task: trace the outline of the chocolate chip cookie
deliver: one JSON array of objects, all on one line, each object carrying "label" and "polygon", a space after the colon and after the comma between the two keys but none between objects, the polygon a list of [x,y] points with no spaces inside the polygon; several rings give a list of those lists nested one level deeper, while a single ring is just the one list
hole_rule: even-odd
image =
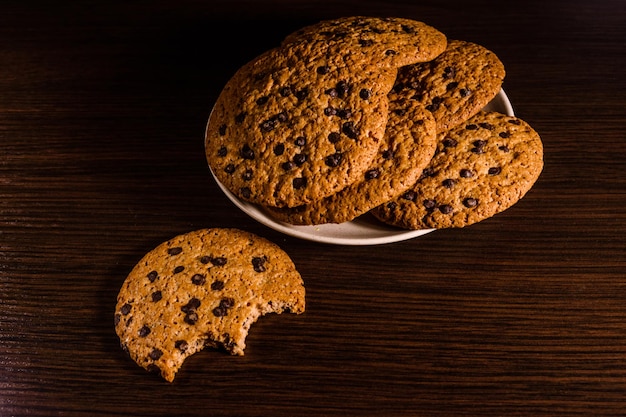
[{"label": "chocolate chip cookie", "polygon": [[505,69],[503,64],[493,52],[480,45],[470,42],[458,40],[450,40],[445,51],[430,62],[406,66],[399,69],[396,83],[390,97],[399,96],[415,100],[425,106],[435,117],[438,132],[444,132],[473,116],[491,101],[500,90],[505,76]]},{"label": "chocolate chip cookie", "polygon": [[287,36],[283,44],[297,43],[304,41],[308,43],[321,41],[331,45],[339,45],[351,54],[345,56],[349,59],[356,57],[360,59],[367,57],[368,62],[374,62],[378,66],[396,68],[414,63],[430,61],[445,50],[447,42],[446,36],[438,30],[422,22],[406,18],[392,17],[351,16],[325,20],[303,28]]},{"label": "chocolate chip cookie", "polygon": [[480,112],[440,137],[436,154],[424,171],[421,179],[403,195],[372,210],[374,216],[386,223],[408,229],[464,227],[488,218],[509,208],[521,199],[535,183],[543,167],[543,145],[537,132],[523,120],[495,112]]},{"label": "chocolate chip cookie", "polygon": [[205,141],[206,157],[213,172],[220,182],[241,199],[266,206],[291,207],[309,203],[337,192],[361,177],[380,147],[388,117],[387,95],[393,86],[397,71],[393,69],[380,69],[364,58],[357,64],[344,60],[349,51],[322,42],[298,42],[271,50],[254,59],[239,70],[227,84],[218,98],[208,123]]},{"label": "chocolate chip cookie", "polygon": [[284,312],[301,313],[305,310],[305,290],[302,279],[288,255],[276,245],[262,238],[241,230],[213,228],[199,230],[178,236],[161,244],[145,255],[130,273],[120,289],[114,315],[116,332],[123,348],[137,364],[150,371],[159,372],[164,379],[171,382],[186,358],[207,346],[220,347],[235,355],[243,355],[246,337],[251,325],[263,314]]}]

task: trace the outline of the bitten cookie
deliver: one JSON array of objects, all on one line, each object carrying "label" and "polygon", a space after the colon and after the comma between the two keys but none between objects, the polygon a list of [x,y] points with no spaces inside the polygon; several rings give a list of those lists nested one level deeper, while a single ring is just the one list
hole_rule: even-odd
[{"label": "bitten cookie", "polygon": [[293,207],[331,195],[358,179],[367,168],[377,152],[384,134],[388,111],[387,95],[395,82],[396,69],[382,70],[368,62],[364,56],[358,67],[347,64],[343,57],[350,52],[318,42],[305,42],[274,49],[263,54],[242,67],[227,84],[219,96],[208,123],[205,142],[207,160],[217,179],[242,200],[268,206]]},{"label": "bitten cookie", "polygon": [[445,51],[435,59],[429,62],[407,66],[399,69],[397,80],[390,98],[397,96],[416,100],[432,112],[437,122],[437,132],[444,132],[473,116],[490,102],[500,90],[505,76],[505,69],[503,64],[494,53],[480,45],[469,42],[457,40],[450,40]]},{"label": "bitten cookie", "polygon": [[401,66],[422,62],[430,61],[445,50],[447,42],[446,36],[436,29],[422,22],[406,18],[390,17],[351,16],[325,20],[303,28],[292,33],[285,38],[282,45],[300,42],[322,42],[333,45],[340,44],[342,49],[350,52],[347,58],[367,56],[368,62],[374,62],[377,66],[397,68]]},{"label": "bitten cookie", "polygon": [[178,236],[161,244],[145,255],[132,270],[121,287],[115,309],[115,328],[123,348],[137,364],[150,371],[158,371],[170,383],[186,358],[207,346],[220,347],[235,355],[243,355],[246,337],[251,325],[263,314],[284,312],[301,313],[305,310],[305,290],[302,279],[288,255],[274,244],[262,238],[241,230],[216,228],[199,230]]},{"label": "bitten cookie", "polygon": [[524,120],[494,112],[480,112],[466,122],[449,131],[439,141],[436,154],[426,169],[421,179],[403,195],[372,210],[373,215],[385,223],[409,229],[464,227],[490,217],[505,210],[520,200],[535,183],[543,168],[543,146],[539,136]]},{"label": "bitten cookie", "polygon": [[398,100],[390,103],[390,114],[384,139],[384,143],[373,163],[360,180],[337,193],[324,199],[300,207],[285,209],[268,209],[269,213],[277,219],[291,224],[304,225],[331,223],[340,223],[352,220],[375,207],[400,195],[415,183],[435,152],[436,144],[435,123],[432,114],[415,102],[407,100]]}]

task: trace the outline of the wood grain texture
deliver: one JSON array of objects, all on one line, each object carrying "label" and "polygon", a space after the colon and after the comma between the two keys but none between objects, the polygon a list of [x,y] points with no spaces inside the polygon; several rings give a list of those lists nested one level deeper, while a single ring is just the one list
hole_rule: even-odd
[{"label": "wood grain texture", "polygon": [[[426,2],[392,1],[197,1],[107,2],[96,0],[76,5],[9,1],[0,5],[0,416],[160,416],[183,415],[240,416],[365,416],[414,415],[435,416],[580,416],[623,415],[626,410],[626,99],[625,67],[626,11],[621,1]],[[480,43],[498,54],[507,70],[504,86],[517,114],[539,131],[545,146],[545,168],[535,187],[517,205],[493,218],[464,229],[438,231],[413,240],[374,247],[338,247],[298,240],[268,229],[234,208],[211,179],[203,154],[203,133],[208,114],[223,85],[238,67],[294,29],[325,18],[354,14],[393,15],[423,20],[452,37]],[[144,372],[123,354],[113,328],[114,299],[127,273],[146,251],[177,234],[204,227],[238,227],[269,238],[290,254],[307,284],[307,313],[264,317],[251,327],[244,358],[207,350],[189,358],[172,385]]]}]

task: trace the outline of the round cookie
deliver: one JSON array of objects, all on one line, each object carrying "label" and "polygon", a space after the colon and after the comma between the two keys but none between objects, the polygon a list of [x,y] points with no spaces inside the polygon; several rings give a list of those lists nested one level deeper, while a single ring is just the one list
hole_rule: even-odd
[{"label": "round cookie", "polygon": [[231,354],[243,355],[247,333],[253,323],[263,314],[288,312],[301,313],[305,310],[305,291],[302,279],[288,255],[273,243],[247,232],[235,229],[214,228],[197,230],[174,238],[161,244],[145,255],[132,270],[121,287],[115,309],[115,328],[123,348],[137,364],[150,371],[157,371],[170,383],[186,358],[207,346],[222,347]]},{"label": "round cookie", "polygon": [[474,115],[490,102],[500,90],[505,76],[504,65],[495,54],[482,46],[474,43],[458,40],[450,40],[445,51],[431,62],[406,66],[399,69],[396,83],[390,97],[398,96],[416,100],[432,112],[437,122],[437,131],[441,133],[450,129]]},{"label": "round cookie", "polygon": [[347,222],[379,205],[400,195],[415,183],[435,152],[436,144],[435,123],[432,114],[415,102],[406,100],[399,100],[390,103],[390,114],[384,139],[384,143],[372,164],[360,180],[335,194],[321,200],[299,207],[283,209],[267,209],[272,216],[287,223],[305,225]]},{"label": "round cookie", "polygon": [[446,36],[436,29],[422,22],[406,18],[390,17],[351,16],[325,20],[303,28],[292,33],[285,38],[282,45],[300,42],[314,42],[321,41],[327,44],[340,44],[343,49],[352,51],[349,56],[367,56],[369,60],[375,60],[378,66],[397,68],[401,66],[422,62],[430,61],[445,50],[447,42]]},{"label": "round cookie", "polygon": [[302,42],[268,51],[242,67],[228,82],[218,98],[208,122],[205,143],[207,161],[218,180],[242,200],[268,206],[293,207],[331,195],[358,179],[374,157],[384,134],[388,111],[387,95],[395,82],[396,70],[377,68],[364,58],[359,65],[349,64],[343,59],[347,52],[320,42]]},{"label": "round cookie", "polygon": [[375,217],[388,224],[408,229],[464,227],[485,219],[505,210],[520,200],[535,183],[543,168],[543,146],[539,135],[524,120],[494,112],[480,112],[466,122],[454,128],[441,137],[437,147],[437,152],[426,169],[421,179],[403,195],[372,210]]}]

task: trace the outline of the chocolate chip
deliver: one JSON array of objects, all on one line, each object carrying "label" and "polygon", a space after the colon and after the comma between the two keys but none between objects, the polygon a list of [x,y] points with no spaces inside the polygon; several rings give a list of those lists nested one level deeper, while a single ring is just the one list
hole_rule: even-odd
[{"label": "chocolate chip", "polygon": [[194,274],[191,279],[191,282],[196,285],[202,285],[206,282],[206,278],[204,275],[200,274]]},{"label": "chocolate chip", "polygon": [[148,373],[155,374],[160,374],[161,372],[160,368],[157,365],[153,363],[150,364],[149,363],[146,369]]},{"label": "chocolate chip", "polygon": [[337,167],[340,163],[342,159],[342,154],[339,152],[330,155],[325,158],[325,164],[330,167]]},{"label": "chocolate chip", "polygon": [[476,207],[478,204],[478,200],[470,197],[471,198],[468,198],[464,199],[463,203],[466,207],[471,208]]},{"label": "chocolate chip", "polygon": [[280,122],[282,123],[287,121],[288,119],[288,115],[287,113],[283,111],[284,112],[279,113],[274,117],[276,121]]},{"label": "chocolate chip", "polygon": [[306,144],[306,137],[302,136],[298,136],[294,141],[294,144],[299,147],[305,146]]},{"label": "chocolate chip", "polygon": [[508,146],[504,145],[500,145],[502,146],[499,146],[499,149],[504,152],[509,152],[509,150]]},{"label": "chocolate chip", "polygon": [[337,83],[336,88],[337,93],[339,97],[343,97],[344,96],[349,92],[350,88],[349,83],[348,85],[347,81],[342,80]]},{"label": "chocolate chip", "polygon": [[238,124],[242,124],[245,119],[247,113],[243,112],[238,114],[235,117],[235,123]]},{"label": "chocolate chip", "polygon": [[197,298],[196,297],[192,297],[188,302],[187,304],[181,307],[181,311],[182,311],[187,314],[194,311],[201,305],[201,301]]},{"label": "chocolate chip", "polygon": [[236,169],[234,164],[229,164],[224,168],[224,172],[226,172],[228,174],[232,174],[234,173]]},{"label": "chocolate chip", "polygon": [[393,150],[389,149],[386,150],[382,152],[382,158],[385,160],[389,160],[393,159],[394,155],[394,154]]},{"label": "chocolate chip", "polygon": [[290,87],[288,86],[284,86],[279,90],[279,94],[284,97],[291,95],[292,91]]},{"label": "chocolate chip", "polygon": [[173,271],[174,274],[176,274],[181,272],[186,268],[183,266],[176,266]]},{"label": "chocolate chip", "polygon": [[244,159],[250,160],[254,160],[255,159],[255,155],[254,151],[248,144],[244,144],[240,151],[240,156]]},{"label": "chocolate chip", "polygon": [[188,343],[184,340],[179,340],[175,341],[175,348],[181,351],[181,352],[185,352],[186,351],[188,347]]},{"label": "chocolate chip", "polygon": [[144,337],[148,336],[151,332],[151,329],[146,325],[145,325],[141,327],[138,332],[139,337]]},{"label": "chocolate chip", "polygon": [[387,203],[386,206],[388,209],[393,211],[394,210],[397,208],[397,203],[392,201]]},{"label": "chocolate chip", "polygon": [[509,138],[510,136],[510,132],[504,131],[503,131],[499,133],[499,136],[502,138]]},{"label": "chocolate chip", "polygon": [[407,112],[406,109],[396,109],[392,112],[395,114],[399,116],[404,116],[406,113]]},{"label": "chocolate chip", "polygon": [[444,79],[447,79],[454,78],[456,74],[456,71],[454,67],[448,66],[444,68],[443,73],[442,75]]},{"label": "chocolate chip", "polygon": [[120,309],[120,313],[125,316],[129,314],[132,308],[132,305],[129,303],[125,303]]},{"label": "chocolate chip", "polygon": [[253,170],[251,169],[246,169],[242,176],[242,180],[247,181],[251,180],[253,177]]},{"label": "chocolate chip", "polygon": [[470,95],[471,93],[471,91],[469,89],[465,88],[461,88],[459,91],[460,96],[462,97],[466,97]]},{"label": "chocolate chip", "polygon": [[487,142],[486,140],[482,140],[478,139],[480,140],[475,140],[473,143],[474,146],[478,148],[484,148],[482,147],[486,146]]},{"label": "chocolate chip", "polygon": [[217,317],[221,317],[226,316],[228,312],[227,309],[222,308],[218,306],[219,307],[215,307],[212,311],[213,315]]},{"label": "chocolate chip", "polygon": [[481,122],[483,123],[479,123],[479,126],[487,130],[492,130],[496,127],[491,124],[486,122]]},{"label": "chocolate chip", "polygon": [[447,91],[451,91],[458,87],[458,82],[451,82],[446,85],[446,89]]},{"label": "chocolate chip", "polygon": [[177,255],[183,252],[182,247],[172,247],[167,250],[167,253],[172,256]]},{"label": "chocolate chip", "polygon": [[153,270],[147,274],[147,278],[148,278],[150,282],[154,282],[155,280],[159,278],[157,271]]},{"label": "chocolate chip", "polygon": [[221,124],[219,128],[219,135],[222,136],[226,135],[227,128],[226,124]]},{"label": "chocolate chip", "polygon": [[326,74],[330,72],[330,67],[326,65],[322,66],[319,66],[317,69],[317,73],[322,75]]},{"label": "chocolate chip", "polygon": [[352,115],[351,111],[346,109],[339,109],[341,110],[337,110],[337,116],[338,116],[342,119],[349,119]]},{"label": "chocolate chip", "polygon": [[415,191],[411,190],[407,191],[402,195],[403,200],[404,199],[410,201],[415,202],[417,197],[417,193]]},{"label": "chocolate chip", "polygon": [[218,291],[223,289],[225,285],[223,281],[219,280],[215,280],[217,281],[212,282],[210,288],[213,290]]},{"label": "chocolate chip", "polygon": [[402,30],[406,33],[411,34],[415,32],[415,29],[411,26],[403,24],[401,26]]},{"label": "chocolate chip", "polygon": [[199,318],[197,312],[193,311],[185,315],[184,320],[187,324],[194,325],[195,325]]},{"label": "chocolate chip", "polygon": [[374,43],[374,41],[370,39],[364,40],[366,39],[360,39],[358,42],[361,47],[368,47],[373,45]]},{"label": "chocolate chip", "polygon": [[439,208],[440,211],[444,214],[451,214],[453,211],[453,207],[449,205],[441,205]]},{"label": "chocolate chip", "polygon": [[349,121],[342,124],[342,132],[348,137],[352,139],[356,139],[358,137],[358,133],[352,121]]},{"label": "chocolate chip", "polygon": [[431,101],[432,102],[424,107],[429,111],[433,112],[439,109],[440,105],[440,102],[437,102],[435,99],[439,98],[437,97],[436,97]]},{"label": "chocolate chip", "polygon": [[307,183],[307,179],[303,177],[296,177],[298,178],[294,178],[292,182],[292,187],[293,185],[294,189],[300,189],[306,187]]},{"label": "chocolate chip", "polygon": [[325,94],[329,95],[332,98],[334,98],[338,96],[338,92],[336,88],[333,88],[325,90]]},{"label": "chocolate chip", "polygon": [[501,167],[492,167],[488,169],[488,174],[491,175],[497,175],[501,173]]},{"label": "chocolate chip", "polygon": [[227,262],[227,258],[223,257],[214,257],[210,258],[210,260],[211,263],[216,266],[222,266],[226,264]]},{"label": "chocolate chip", "polygon": [[337,110],[335,108],[331,107],[328,107],[324,109],[324,114],[327,116],[333,116],[337,114]]},{"label": "chocolate chip", "polygon": [[359,95],[360,98],[366,100],[370,99],[372,94],[371,90],[363,88],[363,89],[360,90]]},{"label": "chocolate chip", "polygon": [[521,125],[521,124],[520,120],[516,119],[510,119],[506,121],[509,123],[515,125]]},{"label": "chocolate chip", "polygon": [[266,271],[265,263],[268,259],[264,257],[255,257],[252,259],[252,263],[254,271],[258,272],[262,272]]},{"label": "chocolate chip", "polygon": [[428,167],[422,170],[421,178],[431,177],[435,175],[435,171],[430,167]]},{"label": "chocolate chip", "polygon": [[435,200],[431,199],[427,199],[423,201],[423,205],[427,210],[431,210],[435,208],[437,203],[436,202]]},{"label": "chocolate chip", "polygon": [[219,306],[227,309],[230,308],[231,308],[235,305],[235,301],[233,298],[227,297],[222,299],[221,298]]},{"label": "chocolate chip", "polygon": [[256,104],[259,105],[261,105],[266,104],[269,99],[267,96],[262,96],[256,100]]},{"label": "chocolate chip", "polygon": [[368,180],[370,180],[375,179],[379,177],[380,173],[379,169],[372,169],[365,172],[365,179]]},{"label": "chocolate chip", "polygon": [[307,87],[296,92],[295,95],[298,100],[302,100],[306,98],[308,96],[308,92],[309,94]]},{"label": "chocolate chip", "polygon": [[302,153],[300,154],[296,154],[293,159],[294,163],[298,166],[300,166],[304,164],[307,160],[307,155]]},{"label": "chocolate chip", "polygon": [[217,155],[220,157],[225,157],[227,154],[227,148],[225,146],[221,146],[218,150]]},{"label": "chocolate chip", "polygon": [[459,173],[460,177],[465,178],[469,178],[473,177],[474,173],[469,169],[461,169]]},{"label": "chocolate chip", "polygon": [[219,305],[212,310],[213,314],[217,317],[222,317],[227,315],[228,313],[228,309],[233,307],[235,304],[235,300],[232,298],[224,298],[220,301]]},{"label": "chocolate chip", "polygon": [[286,171],[289,171],[295,167],[295,163],[291,161],[287,161],[282,164],[281,163],[281,168]]},{"label": "chocolate chip", "polygon": [[465,126],[465,129],[468,130],[477,130],[478,128],[479,127],[475,124],[469,124]]},{"label": "chocolate chip", "polygon": [[453,188],[456,182],[454,179],[446,179],[442,181],[442,185],[447,188]]},{"label": "chocolate chip", "polygon": [[260,124],[260,128],[262,132],[266,133],[271,131],[276,127],[277,123],[275,119],[268,119],[266,120]]},{"label": "chocolate chip", "polygon": [[156,348],[155,348],[150,352],[149,356],[151,359],[156,361],[157,360],[163,355],[163,353],[160,349]]},{"label": "chocolate chip", "polygon": [[339,133],[337,132],[331,132],[328,136],[328,140],[332,143],[337,143],[340,139],[341,137]]},{"label": "chocolate chip", "polygon": [[452,138],[445,138],[442,142],[443,146],[446,147],[453,147],[457,146],[458,143],[457,140],[456,140]]},{"label": "chocolate chip", "polygon": [[251,196],[252,192],[251,192],[250,188],[246,187],[242,187],[240,190],[240,192],[243,198],[247,199],[251,198]]},{"label": "chocolate chip", "polygon": [[151,297],[153,302],[157,302],[161,300],[162,298],[162,292],[158,290],[151,294]]},{"label": "chocolate chip", "polygon": [[276,145],[275,146],[273,150],[273,151],[276,156],[279,156],[283,154],[285,149],[285,148],[284,144],[281,143]]},{"label": "chocolate chip", "polygon": [[397,52],[395,50],[389,49],[385,51],[385,55],[388,56],[393,56],[397,54]]}]

